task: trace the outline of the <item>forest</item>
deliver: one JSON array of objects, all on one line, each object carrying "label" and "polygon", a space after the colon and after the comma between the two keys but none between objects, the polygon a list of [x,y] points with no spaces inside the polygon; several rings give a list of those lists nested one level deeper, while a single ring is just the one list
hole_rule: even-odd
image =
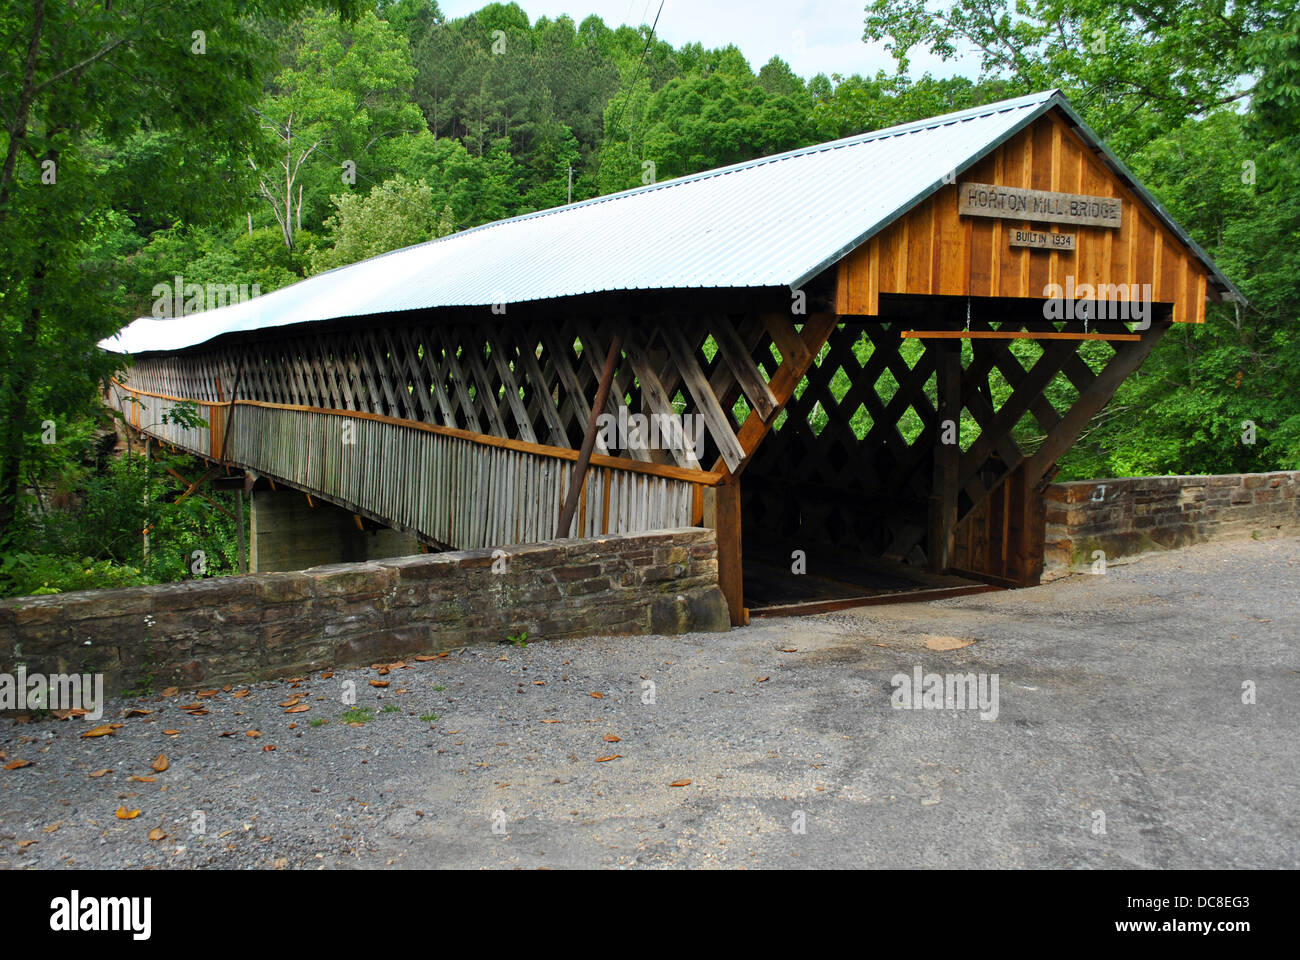
[{"label": "forest", "polygon": [[[870,75],[800,77],[778,56],[755,68],[737,48],[664,43],[650,26],[531,17],[521,5],[493,3],[464,18],[445,17],[434,0],[58,3],[32,0],[0,11],[0,274],[0,595],[172,580],[233,570],[232,506],[185,495],[197,467],[114,452],[100,386],[120,361],[95,345],[138,316],[171,315],[175,283],[242,285],[265,294],[323,270],[499,219],[1037,90],[1057,88],[1243,291],[1249,303],[1213,305],[1206,325],[1172,331],[1061,463],[1060,479],[1300,468],[1300,15],[1292,0],[942,0],[872,0],[863,8],[861,43],[885,45],[896,68]],[[915,73],[910,60],[922,49],[950,61],[960,50],[976,51],[979,79]]]}]

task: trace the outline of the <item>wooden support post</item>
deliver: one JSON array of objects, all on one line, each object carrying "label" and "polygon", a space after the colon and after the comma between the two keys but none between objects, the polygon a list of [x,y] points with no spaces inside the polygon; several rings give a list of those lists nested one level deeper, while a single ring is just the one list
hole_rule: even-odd
[{"label": "wooden support post", "polygon": [[597,435],[597,421],[606,404],[620,349],[621,339],[615,332],[611,337],[610,345],[578,458],[572,472],[570,482],[557,527],[556,539],[568,538],[577,507]]},{"label": "wooden support post", "polygon": [[[716,531],[719,586],[726,600],[732,625],[737,626],[747,625],[749,621],[748,612],[743,605],[742,541],[740,484],[737,478],[731,477],[708,491],[714,494],[713,525]],[[709,512],[706,505],[705,514],[706,518]]]},{"label": "wooden support post", "polygon": [[954,538],[958,512],[958,487],[960,460],[959,434],[961,419],[961,349],[958,341],[945,341],[931,347],[937,354],[938,429],[934,446],[933,480],[930,510],[927,558],[931,572],[942,573],[952,564],[955,542]]},{"label": "wooden support post", "polygon": [[237,520],[237,573],[242,574],[247,573],[246,560],[246,541],[243,502],[243,488],[235,489],[235,505]]}]

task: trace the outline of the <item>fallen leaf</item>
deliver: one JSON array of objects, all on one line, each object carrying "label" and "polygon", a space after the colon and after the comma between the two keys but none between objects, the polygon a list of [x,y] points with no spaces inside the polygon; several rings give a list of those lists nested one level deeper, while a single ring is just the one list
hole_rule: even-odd
[{"label": "fallen leaf", "polygon": [[163,690],[161,695],[165,698],[175,697],[179,692],[179,687],[172,686]]},{"label": "fallen leaf", "polygon": [[277,748],[273,745],[267,745],[263,747],[264,752],[272,752]]},{"label": "fallen leaf", "polygon": [[169,769],[170,764],[168,760],[161,752],[151,765],[153,770],[160,773]]},{"label": "fallen leaf", "polygon": [[397,661],[399,662],[392,663],[388,665],[388,670],[405,669],[407,665],[404,661]]},{"label": "fallen leaf", "polygon": [[126,779],[130,782],[155,783],[157,778],[148,776],[130,776]]},{"label": "fallen leaf", "polygon": [[124,820],[130,820],[135,819],[140,813],[139,809],[128,811],[125,806],[120,806],[114,815],[119,819]]},{"label": "fallen leaf", "polygon": [[61,820],[53,824],[43,828],[43,832],[47,834],[53,833],[61,827],[64,822]]},{"label": "fallen leaf", "polygon": [[546,685],[546,681],[537,680],[539,681],[533,681],[533,685]]},{"label": "fallen leaf", "polygon": [[592,698],[599,699],[604,699],[604,694],[600,692],[591,692],[590,695]]},{"label": "fallen leaf", "polygon": [[235,692],[231,695],[235,698],[244,698],[248,696],[251,690],[248,689],[243,689]]},{"label": "fallen leaf", "polygon": [[606,762],[611,761],[622,757],[616,754],[596,758],[594,762]]},{"label": "fallen leaf", "polygon": [[124,717],[129,718],[141,717],[150,715],[152,711],[138,708],[131,708],[124,713]]},{"label": "fallen leaf", "polygon": [[111,768],[105,768],[88,773],[89,778],[100,778],[112,772]]},{"label": "fallen leaf", "polygon": [[262,736],[261,731],[251,729],[246,732],[246,736],[253,738],[258,738]]},{"label": "fallen leaf", "polygon": [[389,686],[390,681],[371,680],[369,682],[372,687],[384,688]]},{"label": "fallen leaf", "polygon": [[219,734],[219,738],[227,738],[235,735],[235,731],[226,731]]},{"label": "fallen leaf", "polygon": [[101,725],[84,732],[81,735],[82,738],[89,738],[105,736],[114,733],[114,728],[110,725]]},{"label": "fallen leaf", "polygon": [[29,846],[38,843],[39,841],[35,839],[30,839],[32,840],[19,841],[17,845],[20,849],[24,849]]},{"label": "fallen leaf", "polygon": [[233,689],[233,685],[227,684],[221,688],[223,692],[229,692]]},{"label": "fallen leaf", "polygon": [[670,783],[670,787],[683,787],[691,785],[692,781],[689,779],[681,779]]},{"label": "fallen leaf", "polygon": [[285,681],[292,684],[295,683],[300,683],[304,681],[304,677],[292,677]]},{"label": "fallen leaf", "polygon": [[797,648],[778,648],[778,652],[788,653],[792,653],[797,652]]},{"label": "fallen leaf", "polygon": [[280,703],[279,705],[284,708],[287,708],[295,706],[301,702],[301,696],[294,696],[288,700]]},{"label": "fallen leaf", "polygon": [[310,704],[300,704],[291,707],[283,711],[287,714],[295,714],[304,712],[310,709]]},{"label": "fallen leaf", "polygon": [[387,675],[390,672],[387,666],[384,667],[381,667],[378,671],[378,675],[383,676]]},{"label": "fallen leaf", "polygon": [[755,682],[760,683],[766,682],[771,678],[768,676],[758,677]]},{"label": "fallen leaf", "polygon": [[199,709],[186,711],[188,715],[193,716],[199,716],[208,715],[210,711],[206,709],[201,708]]},{"label": "fallen leaf", "polygon": [[[81,708],[68,708],[70,709],[52,710],[50,714],[61,720],[65,720],[71,717],[86,715],[88,711]],[[150,711],[143,711],[144,715]]]},{"label": "fallen leaf", "polygon": [[611,734],[605,734],[602,739],[606,742],[614,743],[617,742],[621,742],[621,738],[615,735]]},{"label": "fallen leaf", "polygon": [[540,721],[541,723],[548,724],[557,724],[563,722],[559,720],[549,719],[545,719]]},{"label": "fallen leaf", "polygon": [[204,709],[204,705],[200,703],[196,702],[195,703],[180,706],[179,709],[186,711],[201,709]]},{"label": "fallen leaf", "polygon": [[427,662],[432,661],[438,659],[438,657],[434,655],[418,655],[412,658],[418,662]]},{"label": "fallen leaf", "polygon": [[201,699],[215,696],[219,691],[216,689],[212,689],[208,690],[201,690],[196,693],[196,697]]},{"label": "fallen leaf", "polygon": [[160,828],[153,828],[148,835],[149,840],[156,842],[163,840],[166,836],[165,832]]},{"label": "fallen leaf", "polygon": [[4,769],[10,771],[23,768],[31,765],[32,761],[17,759],[7,763],[4,767]]},{"label": "fallen leaf", "polygon": [[331,679],[334,675],[334,674],[331,670],[330,672],[322,673],[320,678],[323,680]]},{"label": "fallen leaf", "polygon": [[161,732],[165,735],[172,736],[178,736],[181,731],[173,729],[168,729]]}]

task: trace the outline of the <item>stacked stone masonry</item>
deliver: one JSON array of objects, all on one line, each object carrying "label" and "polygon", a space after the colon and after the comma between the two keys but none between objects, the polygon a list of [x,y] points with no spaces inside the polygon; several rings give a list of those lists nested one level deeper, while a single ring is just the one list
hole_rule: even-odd
[{"label": "stacked stone masonry", "polygon": [[0,600],[0,672],[13,672],[19,664],[41,673],[103,673],[109,693],[177,685],[188,688],[271,678],[334,666],[362,665],[477,643],[499,642],[526,632],[529,641],[605,635],[728,630],[727,609],[718,584],[714,531],[689,528],[516,546],[495,557],[492,550],[462,551],[124,589],[91,591]]},{"label": "stacked stone masonry", "polygon": [[1091,569],[1097,551],[1103,552],[1106,563],[1133,558],[1143,553],[1214,540],[1271,537],[1300,530],[1300,471],[1258,474],[1144,477],[1062,483],[1049,486],[1045,493],[1046,520],[1044,581]]}]

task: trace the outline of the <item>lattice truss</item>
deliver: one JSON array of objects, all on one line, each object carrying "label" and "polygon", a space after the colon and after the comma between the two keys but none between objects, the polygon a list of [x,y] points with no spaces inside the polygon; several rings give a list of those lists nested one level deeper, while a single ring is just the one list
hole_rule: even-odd
[{"label": "lattice truss", "polygon": [[[923,565],[934,478],[934,452],[944,420],[959,420],[958,517],[965,517],[1054,431],[1063,429],[1062,420],[1118,351],[1107,341],[902,340],[899,332],[917,325],[912,322],[854,322],[837,325],[746,471],[743,486],[746,544],[797,548],[821,547],[849,559],[885,556]],[[961,350],[959,418],[938,411],[939,361],[944,350]],[[1054,330],[1053,325],[1040,321],[992,323],[975,319],[971,330]]]},{"label": "lattice truss", "polygon": [[[546,319],[527,324],[509,321],[393,326],[257,341],[206,353],[140,358],[130,372],[130,386],[210,402],[238,399],[337,410],[355,410],[565,448],[580,446],[612,334],[617,330],[623,341],[606,412],[625,421],[633,414],[703,417],[703,449],[693,451],[680,444],[638,445],[636,432],[626,432],[609,446],[598,440],[597,452],[691,468],[740,468],[781,403],[769,383],[781,362],[780,342],[795,361],[784,373],[787,381],[811,359],[795,323],[786,317],[714,316],[698,319],[634,317],[617,323],[586,318]],[[747,434],[741,429],[753,411],[758,417]]]}]

